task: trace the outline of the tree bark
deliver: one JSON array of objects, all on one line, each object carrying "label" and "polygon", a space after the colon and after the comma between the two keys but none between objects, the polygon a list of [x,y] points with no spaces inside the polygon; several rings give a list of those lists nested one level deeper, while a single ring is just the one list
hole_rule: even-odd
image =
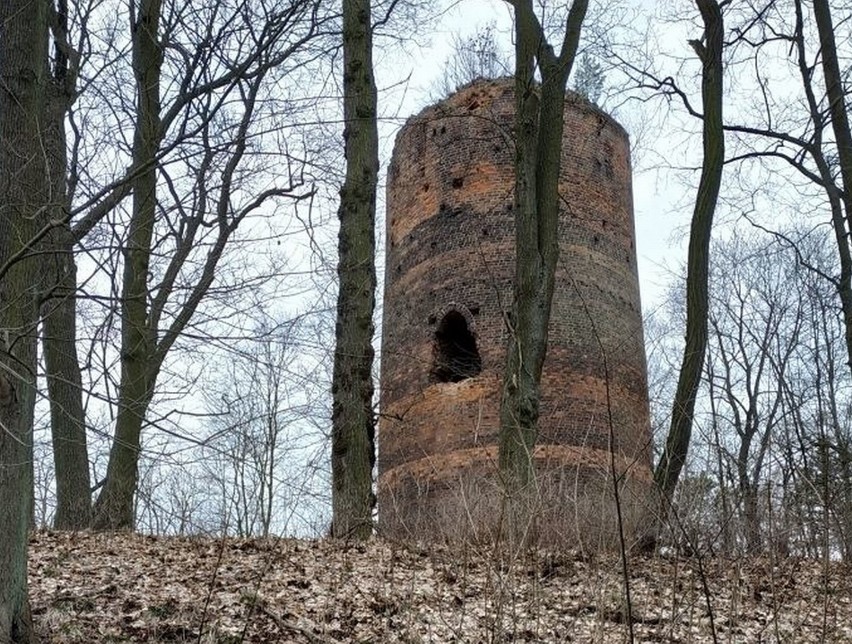
[{"label": "tree bark", "polygon": [[67,35],[68,10],[66,0],[57,2],[53,23],[54,63],[44,107],[45,152],[50,174],[50,217],[57,224],[45,238],[50,256],[46,268],[47,292],[41,308],[42,322],[42,339],[49,399],[57,501],[54,528],[76,530],[88,527],[91,519],[91,489],[84,408],[82,400],[82,380],[76,345],[76,264],[74,254],[74,240],[68,219],[69,202],[66,187],[67,164],[65,117],[74,99],[76,64],[69,61]]},{"label": "tree bark", "polygon": [[[838,290],[843,308],[848,358],[848,364],[852,369],[852,262],[849,249],[849,230],[852,230],[852,137],[845,100],[845,90],[843,86],[843,78],[840,70],[830,7],[827,0],[814,0],[813,5],[821,47],[823,72],[829,107],[830,119],[836,143],[843,189],[838,195],[832,191],[833,182],[825,185],[832,203],[833,220],[841,262],[841,274],[838,286]],[[841,223],[834,203],[835,199],[841,201],[845,212],[845,223]],[[797,17],[800,22],[801,7],[797,2]]]},{"label": "tree bark", "polygon": [[704,159],[692,221],[688,251],[686,295],[687,318],[685,344],[676,393],[673,403],[671,424],[662,456],[653,475],[666,501],[671,499],[687,457],[691,437],[695,403],[707,347],[709,298],[708,293],[709,254],[713,220],[720,189],[725,150],[722,113],[723,85],[722,53],[724,28],[720,4],[715,0],[696,0],[705,28],[703,42],[693,41],[693,46],[702,62],[703,138]]},{"label": "tree bark", "polygon": [[[541,374],[546,352],[556,264],[558,259],[559,181],[563,129],[565,88],[573,64],[588,3],[584,0],[575,0],[569,12],[563,43],[558,57],[547,42],[530,0],[511,1],[515,11],[516,63],[515,78],[515,196],[516,266],[512,313],[507,321],[509,338],[500,409],[499,466],[507,501],[504,518],[510,535],[517,538],[526,530],[535,499],[533,452],[537,438]],[[538,87],[535,78],[536,62],[542,79]]]},{"label": "tree bark", "polygon": [[843,79],[839,65],[830,8],[827,0],[814,0],[814,13],[819,34],[823,68],[832,126],[835,135],[840,166],[840,172],[844,189],[842,194],[848,226],[852,229],[852,139],[845,100],[845,91],[842,83]]},{"label": "tree bark", "polygon": [[42,341],[50,406],[51,432],[56,483],[57,503],[53,526],[58,529],[77,530],[88,528],[91,518],[91,488],[85,419],[82,397],[82,381],[76,346],[76,266],[73,256],[73,244],[68,227],[64,225],[51,233],[46,242],[52,245],[48,277],[51,281],[52,298],[42,305]]},{"label": "tree bark", "polygon": [[24,644],[34,641],[27,595],[27,548],[29,521],[32,511],[33,415],[36,381],[36,334],[41,281],[33,242],[47,223],[48,178],[41,150],[40,115],[45,96],[47,53],[47,0],[8,0],[0,4],[0,164],[0,347],[0,644]]},{"label": "tree bark", "polygon": [[372,60],[371,6],[369,0],[343,0],[344,101],[346,172],[338,215],[340,221],[338,270],[339,282],[333,379],[332,444],[333,511],[332,536],[365,539],[372,533],[372,511],[376,501],[372,487],[372,473],[375,461],[372,370],[376,276],[375,267],[375,217],[378,168],[377,97]]},{"label": "tree bark", "polygon": [[152,240],[156,215],[157,154],[161,139],[160,106],[160,77],[163,54],[158,35],[162,0],[140,0],[136,15],[131,15],[133,69],[137,87],[137,117],[133,148],[133,164],[137,171],[132,181],[133,198],[132,213],[125,250],[121,309],[122,327],[121,375],[115,433],[107,469],[106,481],[94,507],[94,526],[99,529],[132,529],[134,521],[133,504],[137,483],[141,430],[152,393],[149,376],[156,342],[156,329],[149,324],[148,307],[148,279]]}]

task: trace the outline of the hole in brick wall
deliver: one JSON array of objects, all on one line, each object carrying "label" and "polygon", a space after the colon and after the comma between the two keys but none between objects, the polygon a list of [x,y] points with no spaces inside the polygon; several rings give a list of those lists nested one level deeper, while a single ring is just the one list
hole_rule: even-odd
[{"label": "hole in brick wall", "polygon": [[429,315],[427,319],[428,324],[433,325],[437,323],[437,316],[433,314],[434,315]]},{"label": "hole in brick wall", "polygon": [[446,128],[445,126],[441,126],[440,131],[441,134],[445,134],[446,132]]},{"label": "hole in brick wall", "polygon": [[457,189],[462,187],[464,183],[464,179],[461,177],[457,177],[452,179],[451,184],[453,188]]},{"label": "hole in brick wall", "polygon": [[476,316],[478,315],[480,311],[480,307],[478,306],[471,306],[469,310],[471,314],[472,315]]},{"label": "hole in brick wall", "polygon": [[474,100],[468,105],[468,111],[472,111],[478,108],[480,104],[479,103],[478,101]]},{"label": "hole in brick wall", "polygon": [[598,244],[599,242],[599,237],[596,235],[594,235],[593,238],[593,242],[594,244]]},{"label": "hole in brick wall", "polygon": [[485,237],[489,236],[489,232],[488,228],[484,228],[483,227],[482,232],[483,237]]},{"label": "hole in brick wall", "polygon": [[430,188],[430,186],[427,182],[426,184],[424,184],[422,189],[424,192],[428,192]]},{"label": "hole in brick wall", "polygon": [[596,161],[597,170],[601,172],[606,178],[611,179],[613,178],[614,174],[612,163],[609,158],[604,158],[604,159]]},{"label": "hole in brick wall", "polygon": [[475,338],[469,328],[466,319],[460,312],[453,310],[444,315],[434,334],[433,353],[433,363],[430,375],[430,382],[457,383],[479,374],[482,370],[481,357],[477,348]]},{"label": "hole in brick wall", "polygon": [[449,204],[443,203],[439,205],[438,216],[447,219],[454,218],[465,213],[464,208],[460,207],[453,208]]}]

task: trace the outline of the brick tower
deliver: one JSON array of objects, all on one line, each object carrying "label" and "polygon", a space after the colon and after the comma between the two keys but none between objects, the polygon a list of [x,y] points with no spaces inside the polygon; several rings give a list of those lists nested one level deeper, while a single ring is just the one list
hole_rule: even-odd
[{"label": "brick tower", "polygon": [[[389,173],[387,193],[387,245],[381,366],[381,418],[379,428],[379,524],[383,534],[421,538],[485,537],[499,523],[501,502],[496,463],[500,392],[508,336],[503,315],[511,309],[515,254],[513,211],[513,138],[514,82],[510,79],[476,82],[408,120],[397,136]],[[593,545],[611,537],[614,517],[612,465],[621,483],[627,517],[639,522],[651,483],[647,380],[635,248],[628,135],[612,118],[576,95],[566,95],[561,180],[560,254],[543,377],[539,438],[534,456],[542,501],[537,529],[546,542]]]}]

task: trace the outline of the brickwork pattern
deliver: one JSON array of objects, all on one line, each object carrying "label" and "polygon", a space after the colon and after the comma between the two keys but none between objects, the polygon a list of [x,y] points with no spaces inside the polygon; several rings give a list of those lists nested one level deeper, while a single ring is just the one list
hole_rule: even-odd
[{"label": "brickwork pattern", "polygon": [[[496,451],[501,380],[507,340],[504,316],[511,306],[515,253],[513,210],[513,80],[477,81],[409,120],[397,136],[387,187],[387,244],[381,374],[381,419],[379,429],[379,529],[390,534],[446,535],[458,531],[458,520],[467,520],[472,533],[480,533],[497,512]],[[580,97],[567,94],[561,180],[560,256],[543,378],[539,443],[535,457],[540,476],[551,481],[547,506],[563,508],[566,527],[577,523],[578,507],[600,508],[600,501],[582,502],[577,498],[606,495],[611,452],[638,500],[650,486],[650,437],[646,370],[635,250],[628,135],[615,121]],[[481,356],[481,373],[460,382],[434,382],[436,329],[449,310],[464,315]],[[482,512],[470,513],[474,502]]]}]

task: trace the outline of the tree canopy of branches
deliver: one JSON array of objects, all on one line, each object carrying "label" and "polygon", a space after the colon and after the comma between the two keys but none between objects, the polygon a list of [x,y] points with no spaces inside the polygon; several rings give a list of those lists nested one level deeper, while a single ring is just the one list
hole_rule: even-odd
[{"label": "tree canopy of branches", "polygon": [[495,24],[489,23],[467,38],[455,38],[453,44],[453,52],[444,64],[444,70],[438,86],[439,94],[444,97],[455,91],[460,87],[479,79],[490,79],[510,74],[511,65],[505,60],[505,55],[501,49]]},{"label": "tree canopy of branches", "polygon": [[94,507],[94,526],[101,528],[131,528],[142,434],[160,373],[172,349],[181,342],[217,278],[222,260],[252,216],[287,200],[306,198],[311,194],[292,154],[284,178],[266,186],[252,184],[251,175],[263,167],[252,151],[271,123],[275,75],[299,66],[317,54],[304,52],[323,30],[316,2],[296,1],[271,9],[262,2],[231,6],[222,4],[185,15],[176,4],[145,0],[127,14],[136,95],[129,166],[115,188],[104,190],[77,225],[95,224],[108,215],[121,218],[125,195],[133,194],[125,236],[119,240],[123,278],[119,291],[121,317],[120,380],[117,386],[115,430],[106,475]]}]

